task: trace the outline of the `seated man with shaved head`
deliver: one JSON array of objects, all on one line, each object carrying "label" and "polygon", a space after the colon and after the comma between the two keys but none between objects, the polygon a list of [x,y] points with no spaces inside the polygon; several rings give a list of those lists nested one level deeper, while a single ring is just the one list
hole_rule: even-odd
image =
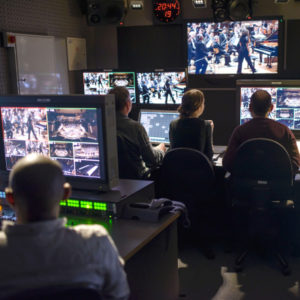
[{"label": "seated man with shaved head", "polygon": [[105,229],[99,225],[79,225],[71,228],[66,226],[66,219],[59,217],[59,201],[69,198],[71,186],[65,182],[61,167],[57,162],[43,156],[32,154],[18,161],[11,171],[9,179],[9,185],[6,189],[6,198],[16,212],[17,220],[15,225],[4,220],[2,230],[0,234],[0,255],[1,259],[0,278],[0,298],[9,296],[19,291],[47,286],[79,284],[90,284],[96,287],[104,299],[128,299],[129,291],[126,276],[122,266],[123,262],[119,256],[113,242]]},{"label": "seated man with shaved head", "polygon": [[226,170],[230,172],[232,169],[235,156],[237,150],[242,143],[250,139],[257,138],[267,138],[278,142],[286,149],[290,156],[295,174],[300,165],[300,157],[296,142],[295,136],[288,127],[278,122],[268,118],[269,114],[273,109],[273,105],[271,99],[271,95],[267,92],[263,90],[257,90],[251,97],[249,109],[253,119],[235,128],[231,137],[225,154],[223,158],[223,165]]}]

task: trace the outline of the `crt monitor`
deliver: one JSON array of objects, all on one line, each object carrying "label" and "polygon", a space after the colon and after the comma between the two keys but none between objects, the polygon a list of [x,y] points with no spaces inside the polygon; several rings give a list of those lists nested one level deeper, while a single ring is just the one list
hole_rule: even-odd
[{"label": "crt monitor", "polygon": [[278,68],[280,33],[279,27],[282,20],[278,19],[269,19],[234,21],[212,22],[195,21],[186,23],[187,42],[188,74],[206,74],[210,75],[221,74],[278,74]]},{"label": "crt monitor", "polygon": [[0,148],[0,168],[7,175],[17,161],[29,153],[37,153],[48,156],[61,164],[64,174],[75,189],[100,190],[107,190],[118,184],[118,172],[114,102],[114,96],[110,95],[104,96],[95,96],[73,95],[67,96],[50,95],[46,96],[0,96],[1,137]]},{"label": "crt monitor", "polygon": [[265,90],[269,92],[272,97],[272,101],[274,108],[269,117],[289,127],[294,132],[296,136],[300,137],[300,80],[237,80],[237,94],[239,106],[240,125],[251,119],[249,108],[250,98],[253,93],[258,90]]},{"label": "crt monitor", "polygon": [[87,71],[83,72],[83,76],[84,94],[87,95],[97,95],[101,94],[103,95],[108,94],[109,90],[117,86],[122,86],[126,87],[129,91],[132,103],[136,103],[135,86],[135,72],[122,72],[116,71],[112,72],[91,72]]},{"label": "crt monitor", "polygon": [[136,72],[137,80],[137,95],[140,104],[181,104],[181,99],[186,88],[186,78],[185,71],[172,71],[174,72],[166,71],[159,71],[155,72]]},{"label": "crt monitor", "polygon": [[168,145],[170,143],[169,138],[169,126],[172,121],[178,118],[179,114],[177,111],[165,111],[153,110],[149,110],[141,109],[139,117],[139,121],[145,128],[150,140],[150,142],[155,143],[164,143]]}]

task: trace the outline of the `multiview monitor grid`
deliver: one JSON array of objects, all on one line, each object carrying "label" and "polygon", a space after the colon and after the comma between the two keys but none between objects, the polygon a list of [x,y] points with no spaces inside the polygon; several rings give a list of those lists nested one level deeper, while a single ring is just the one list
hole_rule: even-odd
[{"label": "multiview monitor grid", "polygon": [[6,170],[11,170],[14,164],[21,158],[31,153],[36,153],[48,156],[52,159],[58,161],[62,167],[64,175],[77,177],[92,178],[102,178],[100,163],[100,149],[98,139],[98,134],[102,135],[97,126],[97,119],[102,114],[96,113],[101,108],[65,108],[43,107],[1,107],[1,115],[3,132],[4,150]]},{"label": "multiview monitor grid", "polygon": [[272,20],[255,20],[235,21],[213,22],[191,22],[187,23],[187,39],[188,73],[191,74],[255,74],[273,74],[278,72],[278,57],[279,35],[279,19]]},{"label": "multiview monitor grid", "polygon": [[169,138],[169,126],[172,121],[178,118],[179,114],[177,111],[165,111],[145,110],[140,111],[139,121],[144,127],[149,137],[151,143],[164,143],[168,145],[170,143]]},{"label": "multiview monitor grid", "polygon": [[249,87],[243,86],[240,89],[240,123],[242,124],[246,122],[252,118],[249,111],[250,98],[253,93],[258,90],[266,90],[272,97],[272,101],[274,108],[269,117],[287,126],[292,130],[300,130],[300,87],[286,87],[282,86],[278,87],[262,86],[253,86]]},{"label": "multiview monitor grid", "polygon": [[117,86],[123,86],[127,88],[130,94],[131,100],[134,104],[136,102],[135,87],[135,73],[133,72],[83,72],[84,94],[87,95],[106,95],[109,91],[111,89]]}]

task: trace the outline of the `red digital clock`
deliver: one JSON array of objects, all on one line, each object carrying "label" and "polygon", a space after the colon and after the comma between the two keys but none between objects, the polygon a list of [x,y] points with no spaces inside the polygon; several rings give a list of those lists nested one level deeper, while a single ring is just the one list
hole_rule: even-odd
[{"label": "red digital clock", "polygon": [[161,22],[165,23],[169,23],[173,22],[180,14],[181,12],[181,5],[179,0],[153,0],[153,13],[155,18]]}]

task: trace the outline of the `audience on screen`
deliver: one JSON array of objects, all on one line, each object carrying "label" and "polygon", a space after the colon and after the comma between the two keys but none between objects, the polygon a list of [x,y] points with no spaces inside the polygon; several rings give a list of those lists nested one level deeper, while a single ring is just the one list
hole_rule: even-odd
[{"label": "audience on screen", "polygon": [[297,171],[300,165],[300,157],[296,142],[295,136],[288,127],[278,122],[268,118],[273,109],[273,106],[271,96],[266,90],[259,90],[251,95],[249,108],[252,118],[251,120],[237,127],[233,132],[223,159],[223,167],[230,172],[232,168],[236,152],[240,145],[247,140],[254,138],[268,138],[276,141],[285,147],[290,156],[294,171],[295,172]]},{"label": "audience on screen", "polygon": [[179,118],[171,122],[169,130],[170,143],[170,147],[173,148],[184,147],[196,149],[202,152],[211,160],[213,155],[213,146],[212,142],[213,126],[213,122],[209,120],[204,120],[200,118],[204,110],[204,104],[205,100],[202,91],[196,89],[192,89],[186,92],[185,92],[182,98],[182,104],[179,106],[178,111],[180,114]]},{"label": "audience on screen", "polygon": [[69,184],[65,182],[61,167],[58,162],[54,161],[47,157],[36,154],[31,154],[17,161],[10,174],[9,185],[5,191],[7,200],[14,209],[17,217],[16,224],[12,224],[7,221],[3,221],[3,226],[0,235],[0,252],[2,263],[0,274],[0,297],[9,297],[13,294],[24,290],[50,286],[78,284],[89,284],[96,287],[105,299],[128,299],[129,290],[125,273],[122,266],[123,262],[119,256],[116,248],[105,228],[99,225],[80,225],[73,227],[66,227],[66,218],[59,218],[59,209],[60,201],[69,197],[71,188]]},{"label": "audience on screen", "polygon": [[[164,142],[155,147],[152,147],[145,129],[141,124],[133,120],[128,117],[132,107],[132,104],[128,90],[124,87],[116,87],[109,91],[109,94],[115,94],[116,112],[116,119],[118,142],[119,144],[122,140],[123,145],[122,152],[124,160],[126,156],[127,165],[126,167],[128,171],[126,174],[120,174],[120,178],[143,179],[150,178],[151,170],[160,164],[164,156],[166,149]],[[119,167],[121,162],[119,153]],[[118,145],[118,150],[120,151],[120,145]]]}]

